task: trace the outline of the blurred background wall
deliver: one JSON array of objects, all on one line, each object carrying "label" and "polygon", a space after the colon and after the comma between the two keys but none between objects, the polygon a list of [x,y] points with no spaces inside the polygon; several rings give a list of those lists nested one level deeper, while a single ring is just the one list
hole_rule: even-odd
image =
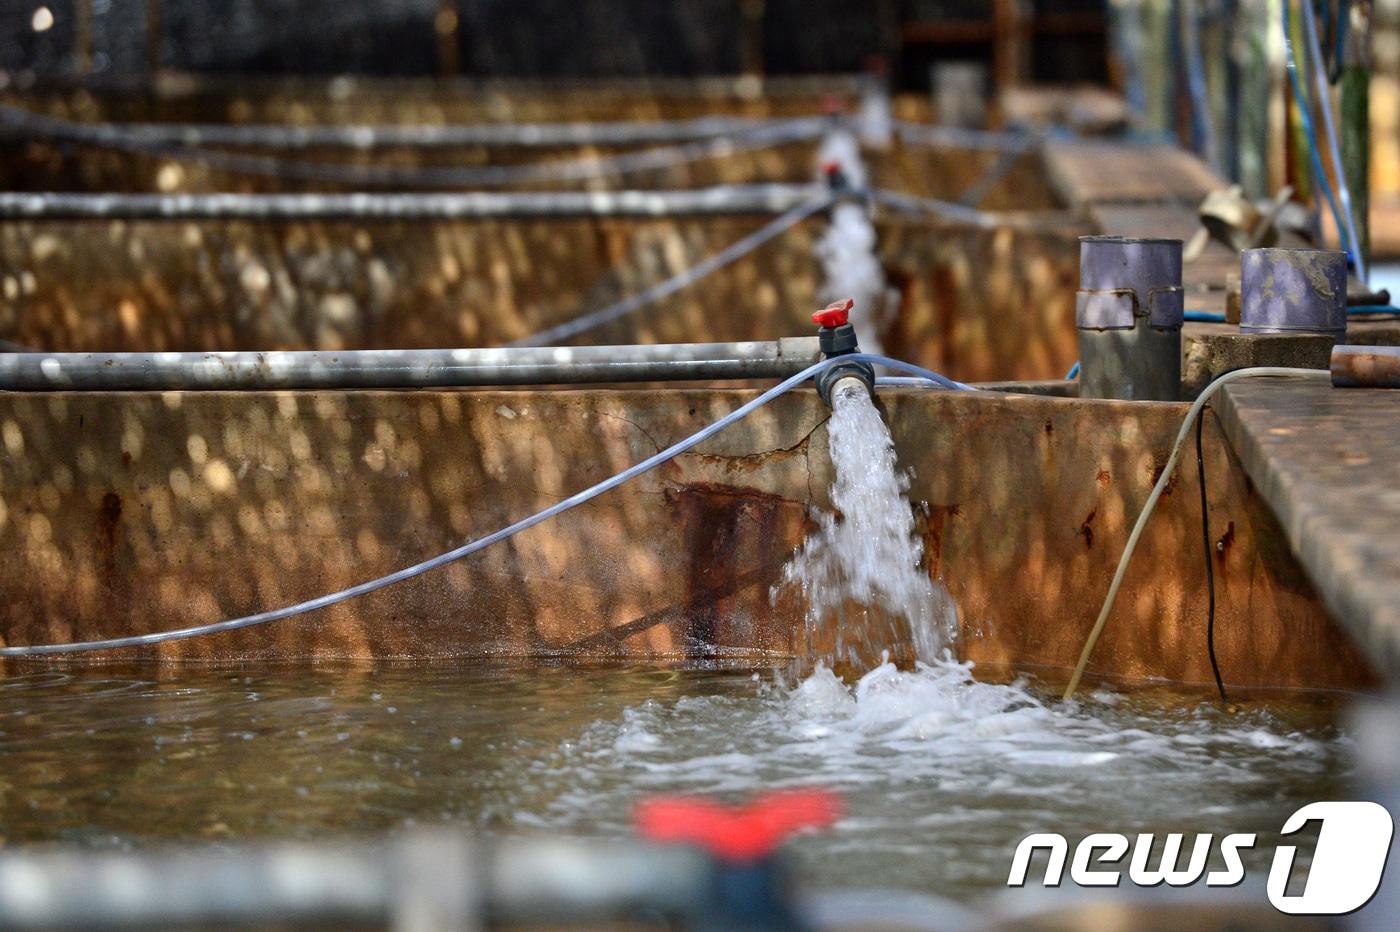
[{"label": "blurred background wall", "polygon": [[902,88],[926,89],[931,61],[954,58],[985,62],[1005,78],[1105,80],[1106,9],[1103,0],[610,0],[601,3],[571,0],[203,0],[0,0],[0,69],[47,75],[132,75],[158,67],[178,71],[250,74],[356,73],[381,75],[572,76],[829,73],[858,71],[878,56],[892,65]]}]

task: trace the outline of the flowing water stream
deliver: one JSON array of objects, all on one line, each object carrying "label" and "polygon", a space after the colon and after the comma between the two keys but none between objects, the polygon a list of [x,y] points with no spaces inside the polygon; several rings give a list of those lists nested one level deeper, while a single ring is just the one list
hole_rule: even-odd
[{"label": "flowing water stream", "polygon": [[908,476],[898,469],[892,437],[867,391],[853,379],[838,383],[833,393],[833,412],[828,424],[829,448],[835,477],[830,493],[835,512],[818,515],[818,526],[784,570],[784,586],[799,588],[806,603],[809,651],[829,664],[868,669],[886,651],[908,644],[915,659],[929,663],[941,657],[956,630],[956,610],[949,595],[921,566],[923,551],[907,498]]}]

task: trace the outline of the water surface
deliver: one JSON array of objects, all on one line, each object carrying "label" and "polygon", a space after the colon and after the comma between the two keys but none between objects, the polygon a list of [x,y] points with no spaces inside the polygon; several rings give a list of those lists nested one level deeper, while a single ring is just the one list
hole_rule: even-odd
[{"label": "water surface", "polygon": [[794,847],[804,879],[825,885],[906,887],[966,898],[1003,884],[1015,843],[1027,832],[1260,831],[1251,869],[1263,869],[1266,839],[1295,807],[1342,793],[1347,743],[1322,700],[1247,705],[1232,714],[1198,699],[1151,692],[1130,697],[1099,693],[1066,707],[1023,687],[974,683],[962,666],[944,664],[904,673],[882,666],[854,687],[824,669],[792,685],[776,674],[436,664],[345,668],[268,667],[257,670],[163,669],[40,671],[0,678],[0,836],[11,843],[61,840],[94,847],[138,847],[160,841],[314,837],[444,823],[487,834],[626,835],[635,800],[654,793],[704,793],[737,799],[767,788],[820,784],[840,791],[848,811],[832,832],[800,838]]}]

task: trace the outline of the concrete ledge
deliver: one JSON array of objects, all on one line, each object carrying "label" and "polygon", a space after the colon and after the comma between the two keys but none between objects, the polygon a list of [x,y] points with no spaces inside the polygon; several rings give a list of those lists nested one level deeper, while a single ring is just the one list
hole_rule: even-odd
[{"label": "concrete ledge", "polygon": [[1277,366],[1327,370],[1330,365],[1330,354],[1336,340],[1330,336],[1306,334],[1261,334],[1241,333],[1236,325],[1211,323],[1203,324],[1190,323],[1184,327],[1182,344],[1182,397],[1193,400],[1212,381],[1228,371],[1259,366]]},{"label": "concrete ledge", "polygon": [[[1229,371],[1256,366],[1280,366],[1326,370],[1330,368],[1331,351],[1335,341],[1329,336],[1306,334],[1256,334],[1240,332],[1236,325],[1220,323],[1188,323],[1183,329],[1183,398],[1193,399],[1214,379]],[[1348,322],[1346,343],[1354,345],[1400,345],[1400,317],[1358,317]]]},{"label": "concrete ledge", "polygon": [[1400,679],[1400,461],[1400,391],[1335,389],[1324,383],[1258,379],[1226,386],[1219,408],[1223,429],[1256,487],[1278,515],[1286,537],[1334,618],[1349,632],[1377,669],[1392,680]]}]

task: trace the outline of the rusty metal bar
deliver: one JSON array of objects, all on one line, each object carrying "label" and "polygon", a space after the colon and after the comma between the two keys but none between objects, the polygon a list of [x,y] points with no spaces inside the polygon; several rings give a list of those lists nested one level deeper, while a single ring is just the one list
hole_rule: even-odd
[{"label": "rusty metal bar", "polygon": [[1340,345],[1333,348],[1331,358],[1332,385],[1343,388],[1400,388],[1400,346],[1362,346]]}]

